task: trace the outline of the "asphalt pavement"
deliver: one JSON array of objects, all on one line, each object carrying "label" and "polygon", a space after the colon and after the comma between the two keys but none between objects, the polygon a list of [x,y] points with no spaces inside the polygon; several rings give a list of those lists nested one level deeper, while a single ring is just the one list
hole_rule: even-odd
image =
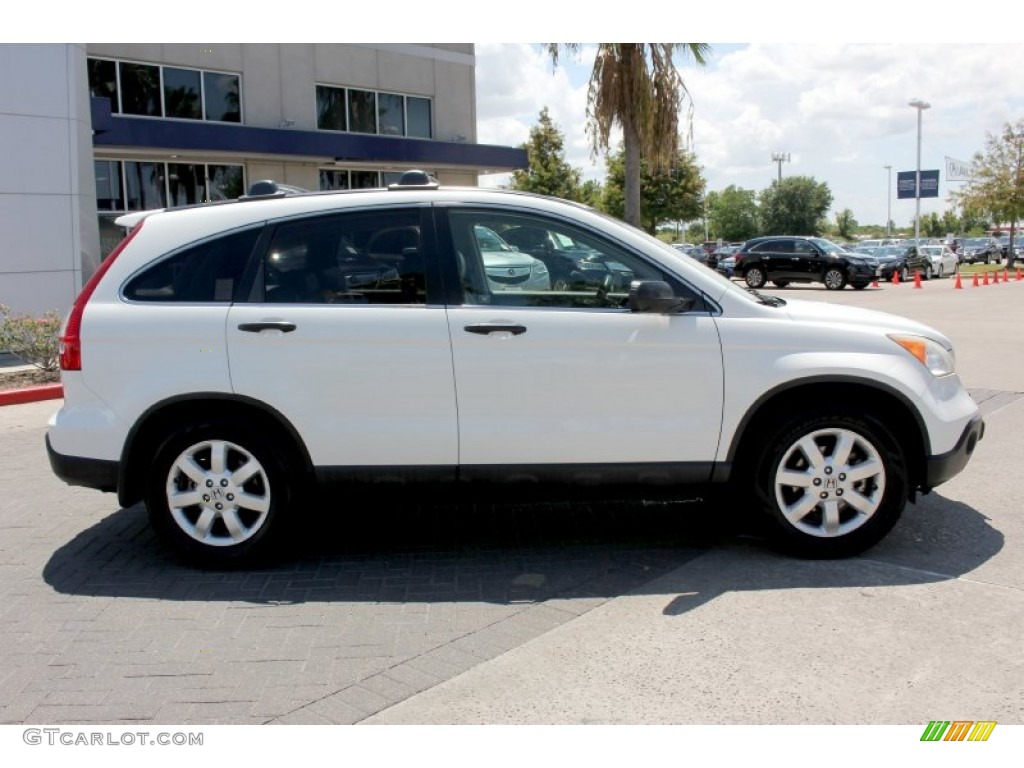
[{"label": "asphalt pavement", "polygon": [[256,571],[201,571],[172,561],[151,536],[142,507],[119,508],[115,496],[63,485],[50,472],[42,445],[46,419],[61,401],[0,407],[0,723],[344,724],[925,724],[938,718],[1024,723],[1024,521],[1019,472],[1024,416],[1023,282],[958,290],[945,281],[829,293],[815,285],[773,291],[784,297],[824,299],[904,314],[938,327],[956,342],[960,375],[986,413],[987,431],[966,471],[913,505],[886,541],[860,557],[828,563],[781,557],[752,539],[723,535],[700,524],[702,515],[729,515],[729,510],[687,505],[569,505],[448,507],[428,500],[412,508],[376,509],[342,498],[333,524],[309,530],[308,549],[289,562]]}]

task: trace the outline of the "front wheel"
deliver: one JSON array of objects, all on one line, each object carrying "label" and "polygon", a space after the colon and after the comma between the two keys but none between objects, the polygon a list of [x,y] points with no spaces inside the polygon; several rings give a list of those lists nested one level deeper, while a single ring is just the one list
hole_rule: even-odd
[{"label": "front wheel", "polygon": [[746,283],[749,288],[756,289],[762,288],[766,282],[766,275],[763,269],[759,266],[755,266],[746,270],[744,277]]},{"label": "front wheel", "polygon": [[882,539],[898,521],[907,500],[907,475],[903,453],[899,443],[882,423],[853,412],[836,408],[794,419],[771,430],[757,463],[755,476],[755,494],[762,512],[769,518],[775,541],[794,555],[812,558],[846,557],[862,552]]},{"label": "front wheel", "polygon": [[160,538],[184,558],[200,565],[217,567],[246,564],[262,559],[280,544],[281,517],[292,493],[285,462],[274,448],[258,434],[229,424],[205,424],[185,428],[172,435],[156,453],[147,485],[146,504],[151,522]]},{"label": "front wheel", "polygon": [[861,290],[865,289],[868,285],[868,283],[851,283],[852,288],[856,290]]},{"label": "front wheel", "polygon": [[934,275],[933,274],[933,268],[929,263],[925,268],[925,272],[924,279],[929,280],[933,279]]},{"label": "front wheel", "polygon": [[834,267],[827,270],[823,277],[823,282],[826,288],[830,290],[840,290],[846,285],[846,274],[840,269]]}]

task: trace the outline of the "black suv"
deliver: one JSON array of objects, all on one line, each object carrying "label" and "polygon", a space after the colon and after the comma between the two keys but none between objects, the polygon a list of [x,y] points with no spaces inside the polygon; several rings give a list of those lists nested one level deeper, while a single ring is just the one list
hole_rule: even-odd
[{"label": "black suv", "polygon": [[764,236],[747,241],[736,253],[735,274],[742,275],[748,286],[754,289],[762,288],[770,279],[779,288],[794,282],[821,282],[829,290],[839,290],[848,284],[857,289],[863,289],[876,277],[875,266],[868,261],[823,238],[795,236]]}]

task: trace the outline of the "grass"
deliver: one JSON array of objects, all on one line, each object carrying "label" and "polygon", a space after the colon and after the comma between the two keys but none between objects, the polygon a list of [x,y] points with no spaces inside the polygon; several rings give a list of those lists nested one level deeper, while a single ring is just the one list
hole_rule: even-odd
[{"label": "grass", "polygon": [[1012,268],[1008,268],[1003,264],[964,264],[960,265],[960,271],[962,275],[970,275],[976,273],[980,275],[986,272],[990,273],[998,271],[1001,275],[1005,268],[1009,273],[1011,279],[1015,280],[1017,270],[1020,269],[1024,272],[1024,265],[1016,261]]}]

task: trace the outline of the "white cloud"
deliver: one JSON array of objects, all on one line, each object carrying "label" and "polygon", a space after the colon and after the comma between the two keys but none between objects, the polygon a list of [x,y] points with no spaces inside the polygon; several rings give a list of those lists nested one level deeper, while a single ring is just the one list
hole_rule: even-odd
[{"label": "white cloud", "polygon": [[[714,46],[707,68],[683,62],[682,71],[694,103],[693,147],[712,190],[734,184],[759,191],[776,178],[778,166],[770,161],[773,152],[790,153],[791,161],[782,165],[783,175],[809,175],[830,185],[836,210],[849,207],[863,223],[884,223],[888,193],[887,164],[895,171],[915,169],[917,113],[907,103],[919,97],[933,104],[922,118],[922,168],[942,168],[945,156],[967,160],[984,147],[986,132],[997,132],[1004,123],[1024,118],[1024,92],[1016,84],[1024,67],[1024,46],[1017,44],[819,44],[756,43],[746,46]],[[486,44],[477,45],[479,140],[507,144],[522,144],[545,103],[566,137],[567,159],[590,177],[603,176],[603,161],[592,163],[585,128],[586,90],[593,49],[574,64],[563,59],[554,71],[546,54],[526,44]],[[897,201],[893,193],[892,210],[896,223],[908,223],[913,214],[913,201]],[[946,200],[922,200],[922,212],[943,211]],[[941,194],[958,185],[942,182]]]}]

